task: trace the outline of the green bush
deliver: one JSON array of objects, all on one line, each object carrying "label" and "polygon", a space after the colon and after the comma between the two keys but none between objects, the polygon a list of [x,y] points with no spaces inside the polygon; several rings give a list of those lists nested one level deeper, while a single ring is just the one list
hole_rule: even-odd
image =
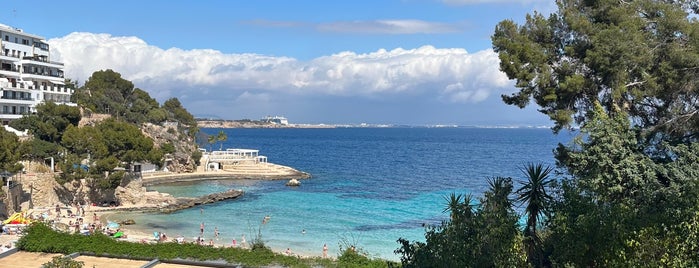
[{"label": "green bush", "polygon": [[42,264],[41,268],[81,268],[84,266],[84,262],[80,261],[76,261],[68,257],[58,256],[54,256],[51,261],[46,263]]}]

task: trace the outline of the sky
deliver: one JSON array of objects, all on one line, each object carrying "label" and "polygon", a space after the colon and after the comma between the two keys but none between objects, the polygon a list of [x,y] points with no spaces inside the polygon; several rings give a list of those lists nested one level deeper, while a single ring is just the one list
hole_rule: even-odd
[{"label": "sky", "polygon": [[353,0],[323,1],[319,0],[193,1],[176,0],[64,1],[1,1],[0,22],[46,38],[50,45],[52,60],[65,63],[65,76],[82,85],[94,71],[112,69],[160,102],[175,97],[196,117],[227,119],[260,119],[266,116],[286,116],[291,123],[328,124],[373,124],[503,126],[548,126],[552,123],[533,106],[522,109],[504,104],[500,95],[515,92],[514,84],[499,70],[497,53],[493,51],[490,38],[498,22],[508,19],[521,23],[527,14],[536,11],[547,15],[556,9],[554,0]]}]

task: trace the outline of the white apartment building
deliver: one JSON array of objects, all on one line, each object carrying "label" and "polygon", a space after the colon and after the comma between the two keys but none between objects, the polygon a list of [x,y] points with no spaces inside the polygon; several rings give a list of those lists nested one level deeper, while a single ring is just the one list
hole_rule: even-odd
[{"label": "white apartment building", "polygon": [[20,29],[0,24],[0,120],[4,126],[10,121],[22,117],[22,115],[34,113],[37,105],[45,101],[75,106],[70,100],[73,90],[65,87],[64,82],[64,63],[51,61],[49,45],[43,37],[24,32]]}]

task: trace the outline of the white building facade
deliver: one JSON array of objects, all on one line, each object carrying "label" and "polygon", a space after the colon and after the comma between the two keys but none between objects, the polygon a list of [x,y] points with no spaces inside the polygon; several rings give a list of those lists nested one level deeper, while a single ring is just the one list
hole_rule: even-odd
[{"label": "white building facade", "polygon": [[20,29],[0,24],[0,121],[4,125],[27,114],[35,113],[36,106],[45,101],[75,106],[70,100],[73,90],[66,87],[64,83],[64,63],[51,61],[49,44],[41,36],[25,33]]}]

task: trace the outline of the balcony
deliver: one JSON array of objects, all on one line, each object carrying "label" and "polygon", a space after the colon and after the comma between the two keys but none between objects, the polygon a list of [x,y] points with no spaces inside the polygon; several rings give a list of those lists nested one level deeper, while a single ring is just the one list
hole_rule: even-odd
[{"label": "balcony", "polygon": [[0,99],[5,100],[13,100],[28,101],[32,101],[32,102],[36,99],[29,97],[16,97],[4,96],[0,96]]},{"label": "balcony", "polygon": [[29,90],[34,90],[35,88],[35,86],[21,83],[9,83],[8,86],[9,84],[8,88],[11,89]]},{"label": "balcony", "polygon": [[64,64],[60,62],[49,61],[48,57],[32,56],[27,56],[22,58],[22,63],[25,64],[34,64],[58,68],[63,68]]},{"label": "balcony", "polygon": [[28,78],[32,77],[34,78],[51,77],[64,78],[63,74],[61,73],[56,73],[44,72],[34,71],[34,72],[24,70],[26,71],[22,73],[22,76],[27,76]]},{"label": "balcony", "polygon": [[18,52],[14,53],[7,52],[3,51],[0,51],[0,56],[15,58],[17,58],[17,59],[21,58],[21,53]]},{"label": "balcony", "polygon": [[38,89],[43,91],[47,91],[61,93],[70,93],[68,88],[64,86],[59,86],[53,85],[55,86],[39,86]]}]

